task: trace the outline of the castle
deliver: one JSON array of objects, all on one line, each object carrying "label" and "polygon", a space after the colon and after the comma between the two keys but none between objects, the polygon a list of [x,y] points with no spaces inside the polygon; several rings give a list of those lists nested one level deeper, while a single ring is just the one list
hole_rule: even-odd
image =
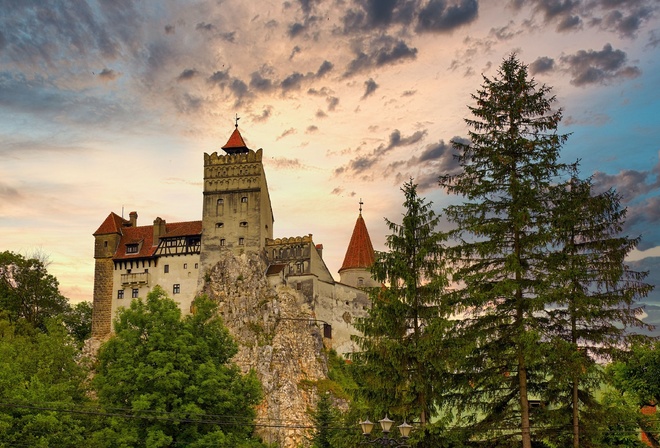
[{"label": "castle", "polygon": [[377,286],[368,269],[374,261],[374,250],[360,209],[341,269],[339,283],[334,280],[323,260],[323,245],[313,243],[312,235],[284,238],[273,238],[273,213],[262,158],[263,150],[248,149],[237,125],[223,149],[225,154],[204,154],[204,180],[202,221],[168,223],[157,216],[152,225],[137,226],[138,212],[130,212],[128,220],[111,212],[93,235],[95,240],[94,256],[95,260],[92,336],[96,338],[105,338],[112,332],[112,320],[118,308],[128,306],[132,298],[144,297],[155,285],[159,285],[178,302],[184,313],[190,313],[192,301],[207,279],[209,270],[219,261],[222,251],[230,251],[239,256],[250,251],[259,254],[268,266],[264,273],[272,285],[284,284],[295,290],[313,309],[316,320],[325,324],[326,334],[331,327],[332,347],[340,353],[352,352],[354,348],[349,336],[356,332],[352,325],[353,317],[365,315],[370,300],[363,288]]}]

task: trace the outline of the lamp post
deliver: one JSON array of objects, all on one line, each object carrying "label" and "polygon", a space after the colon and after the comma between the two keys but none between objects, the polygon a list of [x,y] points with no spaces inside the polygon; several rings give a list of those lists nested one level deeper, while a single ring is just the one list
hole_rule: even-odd
[{"label": "lamp post", "polygon": [[391,429],[394,422],[386,416],[378,422],[381,426],[382,436],[370,440],[370,435],[375,425],[371,422],[368,419],[359,423],[362,429],[362,432],[365,438],[365,444],[379,444],[382,446],[386,446],[402,448],[409,447],[406,443],[409,437],[412,427],[412,426],[405,422],[398,426],[401,440],[397,440],[391,433]]}]

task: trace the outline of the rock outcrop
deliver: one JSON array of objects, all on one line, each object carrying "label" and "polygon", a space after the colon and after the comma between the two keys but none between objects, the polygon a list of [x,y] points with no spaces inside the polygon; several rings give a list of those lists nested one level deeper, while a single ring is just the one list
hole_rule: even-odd
[{"label": "rock outcrop", "polygon": [[259,255],[251,253],[237,256],[225,249],[221,254],[219,262],[206,274],[203,292],[219,303],[219,311],[227,327],[239,345],[239,351],[234,360],[245,373],[254,368],[263,385],[264,399],[258,409],[257,422],[257,431],[266,443],[275,443],[284,448],[296,448],[307,445],[306,436],[312,423],[309,417],[309,410],[314,409],[316,401],[315,383],[327,377],[327,362],[323,352],[322,332],[309,305],[297,291],[283,285],[273,288],[268,282],[265,275],[266,267]]}]

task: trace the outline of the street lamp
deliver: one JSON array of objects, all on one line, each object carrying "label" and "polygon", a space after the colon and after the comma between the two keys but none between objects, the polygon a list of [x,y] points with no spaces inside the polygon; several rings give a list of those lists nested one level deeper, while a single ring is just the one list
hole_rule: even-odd
[{"label": "street lamp", "polygon": [[405,422],[398,426],[401,440],[400,441],[393,437],[390,432],[394,421],[385,416],[386,417],[378,421],[381,427],[382,435],[383,436],[369,440],[370,435],[375,424],[371,422],[368,419],[359,423],[362,429],[366,444],[379,444],[383,446],[400,447],[398,448],[409,447],[406,443],[409,437],[412,427],[412,426]]}]

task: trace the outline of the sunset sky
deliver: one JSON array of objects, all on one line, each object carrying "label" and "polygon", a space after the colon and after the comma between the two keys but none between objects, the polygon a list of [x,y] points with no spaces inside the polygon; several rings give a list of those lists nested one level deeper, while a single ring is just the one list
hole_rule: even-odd
[{"label": "sunset sky", "polygon": [[[403,182],[412,177],[437,210],[455,199],[436,186],[438,176],[456,169],[449,140],[467,135],[468,106],[484,75],[492,78],[503,59],[515,51],[539,84],[551,85],[564,115],[559,131],[572,134],[562,152],[563,162],[581,161],[583,177],[593,175],[599,188],[616,187],[628,209],[627,236],[643,236],[635,261],[660,252],[660,3],[656,0],[345,0],[91,1],[0,0],[0,249],[29,254],[39,251],[50,256],[50,272],[59,279],[62,292],[73,301],[92,300],[93,233],[110,212],[139,212],[138,225],[150,225],[158,215],[169,222],[201,219],[203,154],[219,151],[233,130],[237,113],[240,131],[251,149],[262,148],[275,219],[274,233],[277,238],[313,234],[314,243],[323,244],[326,264],[337,276],[358,212],[358,200],[364,200],[364,215],[375,249],[382,250],[387,231],[383,218],[400,221]],[[660,266],[656,258],[639,261],[641,267]],[[654,269],[649,277],[653,284],[660,276]]]}]

